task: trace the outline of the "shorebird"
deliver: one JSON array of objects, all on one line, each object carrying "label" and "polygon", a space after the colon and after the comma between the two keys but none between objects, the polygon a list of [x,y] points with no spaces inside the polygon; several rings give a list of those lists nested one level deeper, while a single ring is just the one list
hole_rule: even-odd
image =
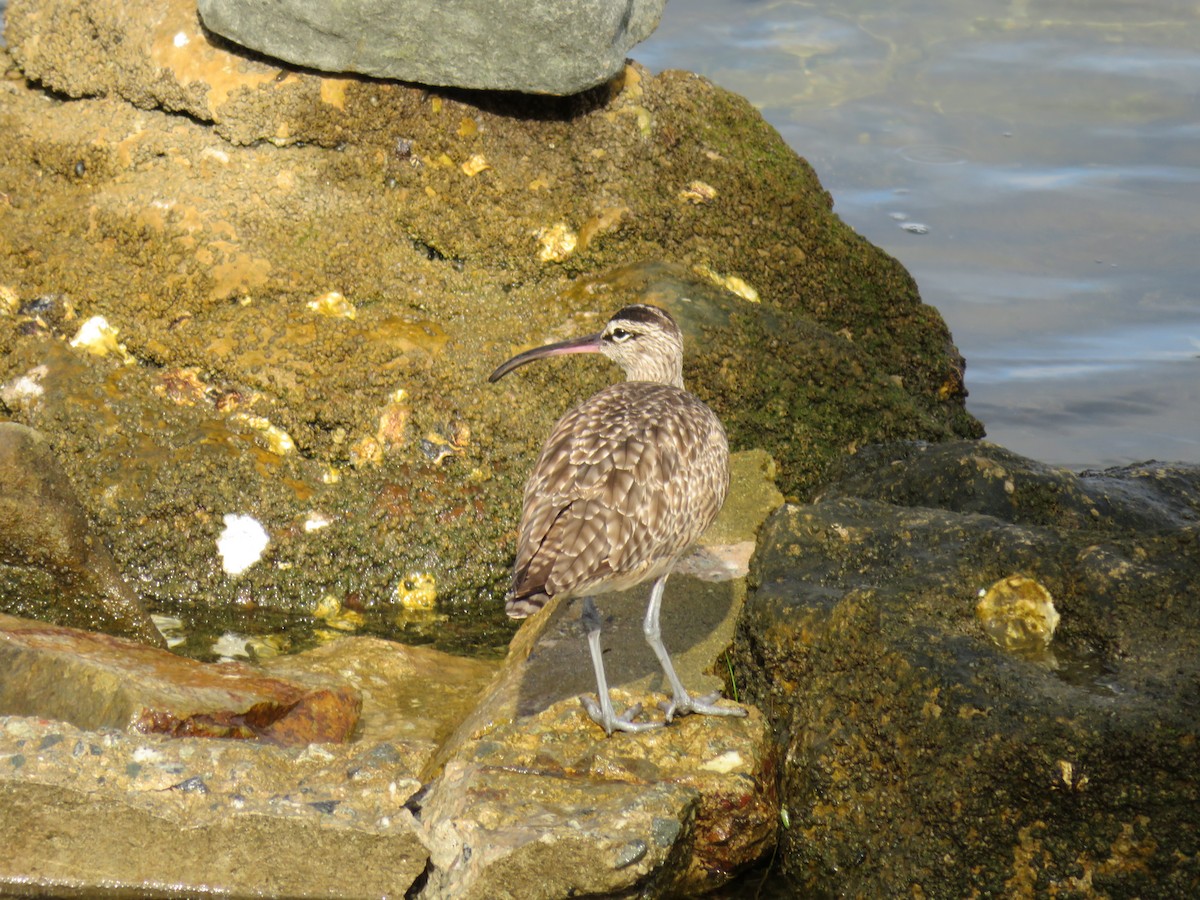
[{"label": "shorebird", "polygon": [[[621,366],[628,380],[606,387],[564,415],[555,425],[526,484],[518,545],[505,612],[514,619],[528,617],[557,596],[582,598],[582,617],[597,684],[597,700],[580,697],[588,715],[610,735],[615,730],[636,732],[658,727],[685,713],[743,716],[745,708],[716,705],[720,693],[694,698],[680,682],[660,635],[659,616],[665,584],[672,568],[717,515],[728,489],[728,448],[724,429],[714,412],[684,388],[682,375],[683,337],[672,316],[656,306],[637,304],[618,310],[599,333],[529,350],[505,362],[489,378],[490,383],[534,359],[570,353],[601,353]],[[635,722],[643,707],[638,703],[618,716],[609,695],[601,648],[601,617],[593,598],[596,594],[627,589],[653,579],[643,626],[644,633],[673,691],[662,722]]]}]

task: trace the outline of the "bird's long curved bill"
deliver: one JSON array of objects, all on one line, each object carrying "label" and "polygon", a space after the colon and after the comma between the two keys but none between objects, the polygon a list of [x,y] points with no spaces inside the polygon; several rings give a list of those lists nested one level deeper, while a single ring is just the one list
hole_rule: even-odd
[{"label": "bird's long curved bill", "polygon": [[498,367],[489,377],[488,381],[494,383],[511,371],[531,361],[545,357],[574,353],[600,352],[601,333],[583,337],[547,345],[531,349],[511,358]]}]

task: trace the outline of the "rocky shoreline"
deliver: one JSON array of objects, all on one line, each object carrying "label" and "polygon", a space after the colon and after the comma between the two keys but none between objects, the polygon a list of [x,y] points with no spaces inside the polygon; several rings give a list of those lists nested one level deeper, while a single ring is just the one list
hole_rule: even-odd
[{"label": "rocky shoreline", "polygon": [[[744,101],[687,72],[652,76],[633,63],[614,79],[573,99],[445,90],[292,69],[219,40],[202,28],[193,3],[16,2],[10,6],[0,68],[0,417],[0,473],[0,660],[0,884],[6,893],[356,897],[661,896],[703,894],[772,857],[772,880],[818,895],[1190,896],[1200,883],[1200,628],[1200,469],[1179,463],[1074,475],[988,445],[964,407],[963,360],[901,266],[844,226],[812,172]],[[612,378],[602,366],[548,366],[496,389],[484,379],[513,350],[584,330],[629,301],[666,306],[686,332],[685,380],[725,421],[739,470],[726,512],[667,591],[663,626],[685,682],[720,687],[752,708],[746,720],[683,719],[660,731],[605,738],[577,703],[590,678],[575,609],[563,605],[513,630],[501,605],[524,478],[550,425],[569,404]],[[645,590],[602,599],[625,697],[653,704],[663,689],[638,630]],[[157,642],[148,612],[190,656],[241,660],[195,663],[93,631]],[[245,520],[258,545],[236,563],[224,549]]]}]

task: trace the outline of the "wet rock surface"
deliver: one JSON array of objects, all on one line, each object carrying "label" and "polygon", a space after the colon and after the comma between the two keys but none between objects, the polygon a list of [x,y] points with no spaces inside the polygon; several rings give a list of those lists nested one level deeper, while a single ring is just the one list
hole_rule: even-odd
[{"label": "wet rock surface", "polygon": [[0,719],[0,881],[6,892],[93,896],[100,892],[160,896],[207,893],[241,896],[333,897],[402,896],[424,868],[426,856],[415,821],[404,804],[421,786],[406,769],[404,746],[379,743],[282,748],[259,743],[192,738],[179,739],[80,730],[60,722],[8,716]]},{"label": "wet rock surface", "polygon": [[[762,535],[735,652],[739,682],[786,738],[781,790],[790,825],[780,833],[784,872],[821,895],[882,895],[902,883],[931,896],[1032,895],[1182,896],[1192,891],[1200,875],[1197,859],[1200,714],[1200,519],[1200,468],[1154,464],[1080,475],[1053,469],[984,443],[875,447],[846,461],[845,472],[811,507],[788,505],[774,515]],[[1039,585],[1060,618],[1045,647],[996,643],[978,602],[986,589],[1018,575]]]},{"label": "wet rock surface", "polygon": [[0,686],[0,715],[38,715],[94,730],[112,728],[147,734],[260,739],[286,746],[302,746],[316,742],[344,742],[357,726],[362,698],[342,683],[330,683],[310,688],[278,678],[271,678],[242,664],[206,665],[123,639],[0,615],[0,666],[6,674]]},{"label": "wet rock surface", "polygon": [[[422,806],[419,814],[430,851],[429,897],[526,896],[552,898],[577,893],[622,896],[699,895],[722,885],[772,848],[778,819],[775,785],[777,759],[765,721],[756,712],[748,719],[689,716],[661,730],[605,737],[576,701],[564,701],[536,716],[488,732],[459,752]],[[623,689],[615,693],[616,703],[632,703],[640,694]]]},{"label": "wet rock surface", "polygon": [[21,612],[125,636],[158,648],[165,642],[135,592],[128,586],[99,534],[93,528],[64,471],[60,467],[45,436],[32,429],[13,422],[0,422],[0,567],[9,566],[9,601]]},{"label": "wet rock surface", "polygon": [[[27,686],[24,703],[46,702],[35,717],[0,716],[0,886],[45,893],[116,891],[141,895],[216,892],[239,896],[352,897],[404,895],[425,869],[428,855],[410,805],[423,786],[420,778],[441,738],[457,724],[468,697],[477,697],[495,666],[369,638],[348,638],[262,669],[236,664],[200,664],[178,659],[196,681],[254,684],[310,681],[363,697],[363,713],[353,741],[284,747],[272,739],[231,740],[139,734],[134,731],[82,730],[53,718],[53,694],[88,689],[98,696],[107,683],[83,670],[98,654],[82,646],[53,691]],[[180,686],[165,676],[156,680],[142,665],[137,681],[180,692]],[[138,689],[107,684],[116,699]],[[120,642],[142,654],[160,653]],[[202,689],[188,695],[193,706]],[[20,680],[22,666],[8,674]]]},{"label": "wet rock surface", "polygon": [[590,88],[619,73],[631,48],[654,32],[666,0],[640,0],[622,5],[596,0],[564,4],[551,0],[528,2],[462,2],[451,5],[423,0],[357,0],[351,3],[325,4],[293,0],[271,3],[260,0],[200,0],[199,11],[206,28],[241,45],[299,66],[333,72],[352,72],[431,85],[568,95]]}]

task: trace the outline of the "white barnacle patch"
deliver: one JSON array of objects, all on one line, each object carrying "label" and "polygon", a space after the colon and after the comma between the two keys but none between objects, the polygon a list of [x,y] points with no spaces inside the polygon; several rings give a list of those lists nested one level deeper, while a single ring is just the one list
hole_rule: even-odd
[{"label": "white barnacle patch", "polygon": [[318,511],[310,511],[305,518],[303,527],[305,531],[310,533],[327,527],[333,523],[325,514]]},{"label": "white barnacle patch", "polygon": [[138,763],[147,764],[153,764],[161,762],[165,759],[165,755],[157,748],[144,746],[134,748],[131,755],[132,760]]},{"label": "white barnacle patch", "polygon": [[48,367],[43,364],[32,368],[24,374],[7,382],[0,386],[0,400],[11,409],[19,408],[24,409],[29,409],[37,405],[44,395],[45,391],[42,385],[42,381],[49,373]]},{"label": "white barnacle patch", "polygon": [[126,348],[117,338],[118,330],[110,324],[104,316],[96,315],[84,321],[71,341],[70,346],[84,350],[96,356],[106,356],[112,353],[119,355],[127,365],[134,362]]},{"label": "white barnacle patch", "polygon": [[721,774],[728,774],[743,766],[745,761],[740,753],[735,750],[729,750],[701,764],[700,769]]},{"label": "white barnacle patch", "polygon": [[237,514],[225,514],[224,519],[225,527],[217,540],[217,548],[222,560],[222,568],[228,575],[239,575],[260,560],[263,552],[271,541],[264,527],[252,516]]},{"label": "white barnacle patch", "polygon": [[157,614],[150,614],[155,626],[166,640],[168,649],[175,648],[187,642],[188,636],[184,623],[179,617]]},{"label": "white barnacle patch", "polygon": [[211,651],[222,660],[228,661],[240,658],[246,659],[250,658],[249,643],[249,636],[233,632],[226,632],[221,635],[213,642]]}]

